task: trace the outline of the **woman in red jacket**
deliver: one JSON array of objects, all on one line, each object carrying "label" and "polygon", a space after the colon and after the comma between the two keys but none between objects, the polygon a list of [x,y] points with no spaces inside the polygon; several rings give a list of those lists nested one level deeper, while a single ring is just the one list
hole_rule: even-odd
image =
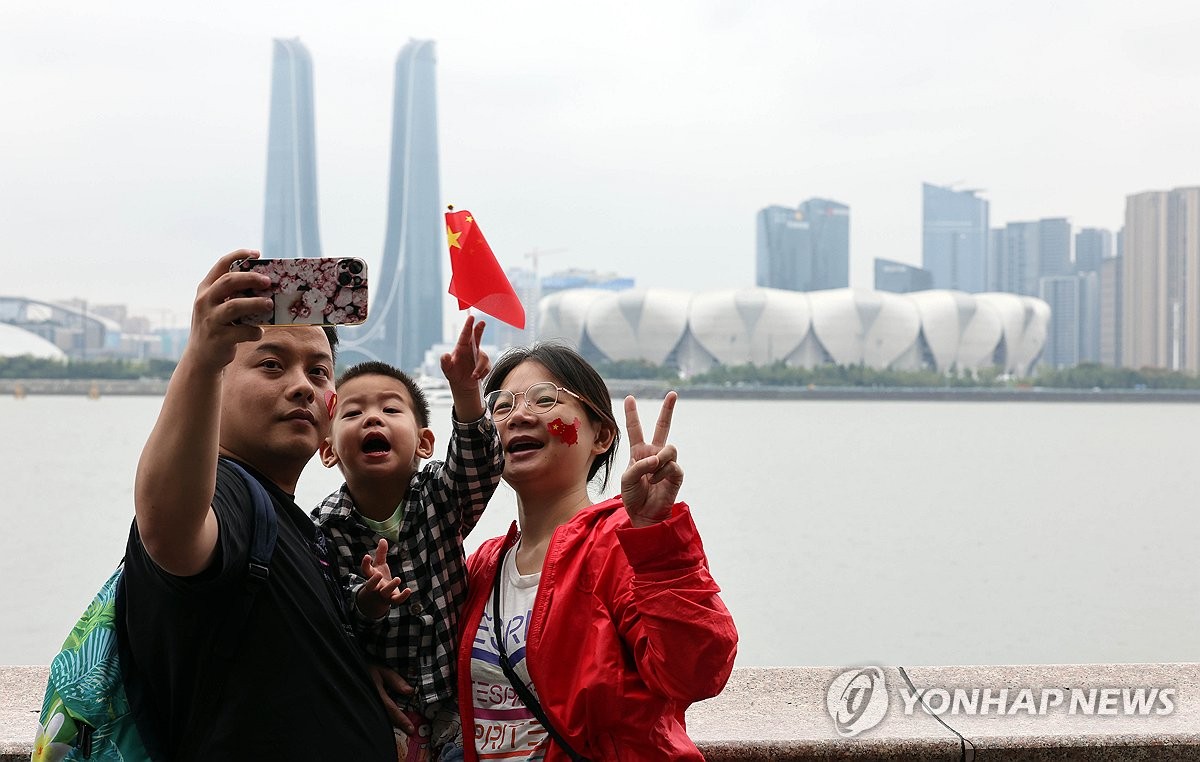
[{"label": "woman in red jacket", "polygon": [[506,536],[486,541],[469,561],[469,593],[460,622],[459,695],[467,760],[698,760],[703,758],[686,733],[683,716],[690,703],[717,695],[729,679],[738,637],[730,614],[720,599],[687,504],[674,501],[683,479],[675,447],[667,442],[676,395],[668,392],[649,442],[644,439],[633,397],[625,398],[625,414],[632,458],[621,479],[621,496],[594,505],[587,487],[599,475],[605,483],[620,435],[604,380],[576,352],[562,345],[544,343],[509,351],[498,360],[486,384],[485,406],[498,427],[506,458],[504,477],[518,495],[518,520]]}]

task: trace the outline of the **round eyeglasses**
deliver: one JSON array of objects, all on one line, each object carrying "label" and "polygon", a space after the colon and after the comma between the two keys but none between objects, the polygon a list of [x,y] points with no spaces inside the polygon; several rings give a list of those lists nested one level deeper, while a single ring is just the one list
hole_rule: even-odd
[{"label": "round eyeglasses", "polygon": [[568,389],[558,386],[552,382],[540,382],[531,385],[526,391],[514,393],[506,390],[498,390],[488,393],[484,398],[485,413],[495,422],[503,421],[511,415],[516,406],[516,397],[523,397],[525,406],[536,415],[542,415],[550,411],[558,404],[560,391],[567,393],[591,409],[596,409],[588,400]]}]

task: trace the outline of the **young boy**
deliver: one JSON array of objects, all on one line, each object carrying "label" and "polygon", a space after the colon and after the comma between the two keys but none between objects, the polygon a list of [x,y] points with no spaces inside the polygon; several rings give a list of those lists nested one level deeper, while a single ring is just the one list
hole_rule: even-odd
[{"label": "young boy", "polygon": [[414,689],[400,703],[415,730],[406,737],[406,760],[460,759],[462,741],[455,696],[455,652],[458,612],[466,594],[467,577],[463,538],[475,525],[501,478],[504,462],[497,431],[484,412],[479,383],[489,370],[489,359],[478,347],[485,324],[468,317],[453,351],[442,357],[442,368],[454,397],[453,428],[445,462],[433,461],[420,468],[420,461],[433,455],[434,442],[428,405],[420,388],[403,372],[381,362],[363,362],[344,372],[330,401],[332,427],[319,452],[326,468],[337,464],[347,481],[313,511],[313,517],[335,549],[336,564],[359,639],[370,658],[397,672]]}]

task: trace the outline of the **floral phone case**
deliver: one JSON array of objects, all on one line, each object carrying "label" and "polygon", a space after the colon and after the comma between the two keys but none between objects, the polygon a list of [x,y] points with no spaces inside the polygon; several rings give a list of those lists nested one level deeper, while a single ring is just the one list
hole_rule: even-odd
[{"label": "floral phone case", "polygon": [[271,287],[265,290],[244,292],[246,296],[270,296],[275,304],[272,311],[249,316],[239,321],[244,324],[263,325],[357,325],[366,321],[368,306],[367,273],[366,263],[358,258],[291,258],[287,259],[245,259],[234,262],[230,271],[258,271],[271,277]]}]

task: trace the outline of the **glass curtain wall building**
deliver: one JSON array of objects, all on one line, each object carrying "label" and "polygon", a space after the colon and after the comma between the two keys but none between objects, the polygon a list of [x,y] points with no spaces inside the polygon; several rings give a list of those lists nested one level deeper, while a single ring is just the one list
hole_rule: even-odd
[{"label": "glass curtain wall building", "polygon": [[1082,228],[1075,236],[1075,271],[1080,273],[1089,272],[1098,272],[1101,268],[1102,263],[1114,256],[1112,233],[1108,230],[1097,228]]},{"label": "glass curtain wall building", "polygon": [[1039,278],[1073,274],[1071,259],[1071,226],[1066,218],[1052,218],[1029,222],[1009,222],[1006,227],[991,230],[988,258],[987,290],[1035,296],[1039,295]]},{"label": "glass curtain wall building", "polygon": [[908,293],[932,289],[932,276],[928,271],[908,264],[886,259],[876,258],[874,262],[874,286],[875,290],[897,293]]},{"label": "glass curtain wall building", "polygon": [[934,288],[959,290],[971,293],[983,292],[986,288],[989,211],[989,201],[977,196],[975,190],[958,191],[923,182],[923,268],[932,273]]},{"label": "glass curtain wall building", "polygon": [[274,39],[273,47],[272,85],[269,124],[266,191],[262,250],[263,256],[275,258],[321,257],[318,220],[312,63],[309,52],[298,39]]},{"label": "glass curtain wall building", "polygon": [[[382,263],[370,271],[371,306],[366,325],[341,329],[340,356],[345,364],[378,359],[410,371],[420,367],[426,351],[442,340],[442,263],[446,250],[440,206],[434,42],[412,40],[402,49],[396,60],[387,222]],[[274,53],[265,209],[263,252],[266,257],[318,257],[322,255],[317,219],[317,192],[311,56],[299,40],[274,40]]]},{"label": "glass curtain wall building", "polygon": [[796,291],[806,291],[848,287],[849,280],[849,207],[827,199],[813,198],[801,203],[796,210],[774,205],[760,210],[757,219],[757,285]]},{"label": "glass curtain wall building", "polygon": [[381,268],[371,273],[372,300],[367,324],[345,331],[341,352],[347,364],[363,360],[382,360],[409,371],[420,367],[426,351],[442,341],[443,284],[442,263],[447,254],[440,198],[435,76],[436,59],[433,40],[412,40],[400,52],[396,60],[387,224]]}]

